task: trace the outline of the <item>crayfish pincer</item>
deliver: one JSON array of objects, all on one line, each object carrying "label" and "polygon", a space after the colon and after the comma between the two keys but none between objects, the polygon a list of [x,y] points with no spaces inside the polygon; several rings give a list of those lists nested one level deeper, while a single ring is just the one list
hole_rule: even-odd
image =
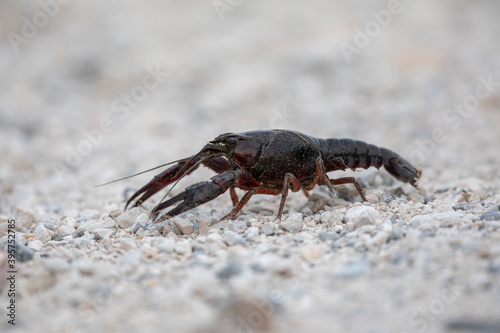
[{"label": "crayfish pincer", "polygon": [[[282,195],[277,215],[280,220],[284,207],[289,190],[296,192],[303,189],[306,193],[317,185],[326,185],[335,197],[334,185],[353,183],[362,199],[366,201],[362,188],[354,177],[331,179],[326,175],[330,171],[384,166],[389,173],[401,181],[409,183],[418,189],[417,182],[421,175],[421,170],[393,151],[360,141],[349,139],[320,139],[297,132],[286,130],[261,130],[241,133],[228,133],[220,135],[208,143],[196,154],[187,158],[172,162],[176,164],[157,175],[147,184],[130,197],[126,204],[125,209],[135,200],[132,206],[138,206],[164,187],[191,173],[201,164],[218,173],[210,181],[202,182],[189,186],[182,192],[165,201],[159,203],[151,212],[156,217],[160,211],[177,203],[176,207],[168,211],[165,215],[171,217],[208,202],[229,190],[234,207],[224,218],[234,219],[254,194]],[[239,201],[234,188],[239,188],[246,192]]]}]

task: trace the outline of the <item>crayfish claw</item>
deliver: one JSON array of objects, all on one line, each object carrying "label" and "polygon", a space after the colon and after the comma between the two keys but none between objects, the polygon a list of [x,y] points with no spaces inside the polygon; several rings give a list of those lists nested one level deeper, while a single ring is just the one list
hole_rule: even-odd
[{"label": "crayfish claw", "polygon": [[178,215],[186,211],[196,207],[214,199],[226,191],[234,183],[235,179],[233,173],[224,173],[214,177],[211,181],[198,183],[187,187],[184,191],[169,199],[157,205],[152,211],[152,213],[157,214],[162,210],[167,208],[179,202],[180,202],[177,206],[166,213],[165,216],[172,217]]}]

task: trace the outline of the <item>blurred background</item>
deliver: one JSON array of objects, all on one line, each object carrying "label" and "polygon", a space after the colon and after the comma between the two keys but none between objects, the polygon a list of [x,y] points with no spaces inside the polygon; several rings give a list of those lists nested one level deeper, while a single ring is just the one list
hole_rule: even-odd
[{"label": "blurred background", "polygon": [[[0,1],[0,129],[0,178],[7,203],[36,202],[59,193],[66,198],[71,191],[83,191],[80,200],[114,194],[109,200],[120,200],[124,184],[94,190],[94,185],[196,153],[207,141],[222,133],[275,128],[292,129],[319,137],[351,137],[395,150],[424,168],[422,183],[431,189],[472,177],[496,186],[498,182],[500,103],[499,45],[496,36],[500,30],[498,1],[314,1],[150,1],[146,3],[131,1],[4,1]],[[143,176],[128,182],[139,186],[151,177]],[[475,97],[478,88],[481,98]]]},{"label": "blurred background", "polygon": [[[424,169],[420,184],[431,196],[436,193],[435,212],[409,184],[399,192],[395,181],[391,194],[402,193],[405,218],[423,212],[459,214],[452,205],[466,192],[473,193],[475,219],[499,199],[500,187],[498,146],[500,141],[500,2],[495,0],[396,1],[271,0],[138,1],[0,0],[0,226],[4,236],[8,217],[29,223],[75,221],[122,211],[125,197],[151,179],[156,172],[95,189],[96,185],[191,155],[220,133],[276,128],[289,129],[324,138],[353,138],[392,149]],[[442,332],[450,319],[475,318],[480,323],[498,319],[498,294],[492,287],[498,286],[498,241],[483,225],[469,226],[471,210],[462,225],[419,234],[409,225],[407,238],[368,250],[352,248],[352,238],[339,250],[333,241],[330,252],[318,261],[297,261],[299,246],[317,243],[320,225],[298,235],[283,234],[249,248],[222,246],[204,256],[217,263],[201,269],[194,254],[191,259],[140,260],[139,251],[156,247],[133,237],[141,250],[115,251],[123,236],[86,244],[81,236],[62,245],[47,245],[32,261],[19,267],[18,330],[59,332],[106,331],[138,331],[210,324],[197,332],[220,332],[219,323],[228,316],[226,310],[246,313],[232,304],[241,290],[256,298],[272,295],[273,290],[286,290],[291,301],[277,311],[277,324],[289,331],[395,331]],[[231,260],[240,262],[237,250],[268,262],[278,273],[245,273],[233,285],[217,278],[214,270]],[[442,282],[458,282],[463,276],[467,291],[445,310],[430,307],[448,290]],[[201,212],[225,212],[230,206],[228,194],[199,207]],[[102,297],[106,307],[93,306],[93,294],[113,295],[115,274],[127,289],[114,298]],[[191,183],[207,179],[214,174],[205,169],[183,179],[172,193],[177,193]],[[287,207],[298,211],[307,200],[300,193],[288,196]],[[274,210],[280,197],[262,196],[267,201]],[[288,266],[297,279],[285,278],[281,269]],[[144,212],[160,200],[158,195],[145,204]],[[254,198],[244,209],[260,209]],[[225,226],[215,225],[210,230],[222,234]],[[338,277],[345,264],[348,278]],[[201,238],[191,240],[192,247],[202,244]],[[192,254],[187,235],[182,242]],[[418,311],[431,311],[423,320]],[[307,256],[316,258],[315,246]],[[159,240],[175,242],[167,237],[155,237]],[[24,237],[34,237],[30,228]]]}]

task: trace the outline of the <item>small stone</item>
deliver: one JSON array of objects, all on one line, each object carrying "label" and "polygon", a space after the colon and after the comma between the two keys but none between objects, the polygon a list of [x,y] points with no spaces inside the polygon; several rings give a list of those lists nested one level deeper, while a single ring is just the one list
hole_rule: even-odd
[{"label": "small stone", "polygon": [[61,237],[63,237],[71,235],[75,232],[75,229],[72,227],[66,225],[62,225],[58,227],[55,232],[56,236]]},{"label": "small stone", "polygon": [[149,220],[149,218],[148,214],[142,213],[136,217],[134,221],[134,225],[136,223],[142,223],[147,224]]},{"label": "small stone", "polygon": [[218,232],[217,230],[213,230],[213,228],[207,237],[207,240],[208,242],[217,244],[222,246],[223,247],[227,247],[227,245],[222,241],[222,237]]},{"label": "small stone", "polygon": [[499,206],[498,204],[491,207],[483,214],[480,217],[481,220],[491,221],[500,220],[500,213]]},{"label": "small stone", "polygon": [[464,202],[460,203],[459,203],[451,207],[456,211],[457,210],[467,211],[473,209],[475,205],[470,203]]},{"label": "small stone", "polygon": [[151,237],[158,237],[163,235],[158,231],[158,230],[154,230],[151,234]]},{"label": "small stone", "polygon": [[77,229],[79,230],[83,229],[91,233],[96,229],[112,229],[116,228],[116,222],[108,216],[103,219],[99,220],[95,219],[91,220],[81,223],[79,228]]},{"label": "small stone", "polygon": [[322,249],[319,245],[315,244],[308,244],[306,245],[301,247],[300,252],[301,257],[306,261],[309,262],[313,261],[320,258],[322,255]]},{"label": "small stone", "polygon": [[386,243],[389,237],[389,235],[387,232],[381,231],[376,234],[375,235],[372,239],[373,244],[377,246],[382,244]]},{"label": "small stone", "polygon": [[338,237],[336,234],[334,234],[329,232],[321,231],[318,236],[320,240],[320,241],[324,242],[329,241],[333,241],[339,238]]},{"label": "small stone", "polygon": [[245,222],[241,220],[236,220],[231,223],[230,230],[239,234],[243,233],[248,227],[246,223],[247,222]]},{"label": "small stone", "polygon": [[259,237],[259,229],[256,227],[249,227],[245,232],[245,236],[247,240],[256,241]]},{"label": "small stone", "polygon": [[331,216],[332,218],[332,213],[330,212],[324,212],[320,215],[320,219],[321,223],[325,224],[329,224],[330,222]]},{"label": "small stone", "polygon": [[153,259],[157,257],[159,252],[158,249],[151,247],[143,247],[141,250],[142,255],[146,258]]},{"label": "small stone", "polygon": [[272,223],[271,222],[267,222],[261,227],[260,232],[261,233],[267,236],[273,235],[274,233],[274,228]]},{"label": "small stone", "polygon": [[167,235],[166,236],[167,238],[172,240],[176,240],[178,237],[172,230],[170,233],[169,231]]},{"label": "small stone", "polygon": [[375,208],[368,206],[358,206],[350,209],[346,211],[345,219],[346,223],[353,222],[355,228],[359,227],[363,225],[369,225],[374,224],[379,216],[379,214]]},{"label": "small stone", "polygon": [[380,203],[379,202],[379,200],[377,196],[373,194],[366,194],[365,196],[368,202],[374,204]]},{"label": "small stone", "polygon": [[381,195],[379,201],[388,204],[394,200],[394,197],[390,194],[386,194],[388,193]]},{"label": "small stone", "polygon": [[426,204],[435,200],[435,197],[434,196],[424,195],[423,200],[424,200],[424,204]]},{"label": "small stone", "polygon": [[346,227],[347,231],[352,232],[354,229],[354,223],[351,221],[346,223]]},{"label": "small stone", "polygon": [[53,231],[55,226],[55,222],[51,221],[47,221],[43,222],[43,224],[49,231]]},{"label": "small stone", "polygon": [[131,250],[136,250],[137,248],[137,246],[134,240],[130,238],[121,238],[120,241],[120,246],[122,249],[126,251]]},{"label": "small stone", "polygon": [[140,229],[144,230],[146,228],[146,224],[143,222],[139,222],[134,224],[130,231],[132,234],[136,234]]},{"label": "small stone", "polygon": [[62,222],[62,225],[69,226],[67,227],[75,228],[75,227],[77,223],[75,218],[71,217],[65,217]]},{"label": "small stone", "polygon": [[158,238],[160,239],[156,240],[155,245],[158,249],[159,252],[170,253],[174,252],[175,248],[175,241],[171,239],[167,238]]},{"label": "small stone", "polygon": [[347,279],[351,279],[356,278],[360,276],[370,270],[370,268],[369,264],[365,261],[358,261],[356,262],[352,262],[347,264],[344,268],[339,271],[336,275],[338,278]]},{"label": "small stone", "polygon": [[[161,235],[166,236],[168,233],[173,231],[173,227],[171,225],[167,224],[166,224],[159,227],[153,227],[158,231],[159,231]],[[166,223],[168,223],[167,221]]]},{"label": "small stone", "polygon": [[464,215],[462,212],[454,211],[448,211],[450,212],[438,213],[423,215],[415,216],[408,222],[412,227],[421,229],[421,230],[434,228],[435,227],[450,227],[460,222],[460,219],[464,217]]},{"label": "small stone", "polygon": [[218,220],[217,218],[213,216],[208,216],[207,215],[199,217],[198,221],[199,223],[203,222],[207,224],[209,227],[218,222]]},{"label": "small stone", "polygon": [[297,233],[301,231],[303,227],[303,217],[301,213],[296,213],[291,215],[287,218],[285,222],[280,223],[280,228],[285,231],[292,233]]},{"label": "small stone", "polygon": [[203,236],[204,235],[208,235],[209,231],[209,227],[207,223],[203,221],[200,221],[199,224],[199,235]]},{"label": "small stone", "polygon": [[120,261],[123,266],[136,266],[140,263],[141,257],[141,253],[137,251],[129,251],[122,255]]},{"label": "small stone", "polygon": [[196,215],[192,214],[187,214],[186,219],[192,223],[193,224],[197,223],[197,219]]},{"label": "small stone", "polygon": [[17,207],[16,206],[15,219],[16,223],[15,226],[16,230],[20,231],[23,227],[28,228],[28,230],[31,226],[34,220],[34,216],[32,212],[28,208],[21,206]]},{"label": "small stone", "polygon": [[92,231],[93,235],[97,238],[100,239],[108,238],[113,235],[116,231],[115,229],[96,229]]},{"label": "small stone", "polygon": [[28,247],[29,248],[35,251],[39,251],[41,249],[43,245],[42,241],[38,240],[31,240],[33,241],[29,242]]},{"label": "small stone", "polygon": [[243,270],[243,266],[236,262],[228,262],[227,264],[216,272],[217,277],[221,279],[228,279],[233,276],[236,275],[240,275]]},{"label": "small stone", "polygon": [[244,238],[240,235],[230,230],[225,233],[223,241],[229,246],[233,246],[239,244],[243,246],[246,246],[246,242]]},{"label": "small stone", "polygon": [[301,215],[303,214],[309,216],[314,214],[313,210],[306,206],[305,206],[300,209]]},{"label": "small stone", "polygon": [[193,224],[188,220],[184,218],[177,216],[172,221],[173,224],[181,231],[183,235],[189,235],[193,233]]},{"label": "small stone", "polygon": [[[145,214],[141,214],[141,211],[139,207],[135,207],[126,211],[119,215],[116,219],[117,224],[123,229],[130,227],[135,223],[139,222],[147,222],[149,217]],[[146,221],[142,220],[144,219],[141,215],[146,215]],[[137,220],[139,216],[141,216],[141,217],[140,221],[135,221]]]},{"label": "small stone", "polygon": [[37,240],[39,240],[44,244],[51,240],[51,237],[48,231],[42,223],[38,224],[34,231],[35,235],[34,239]]},{"label": "small stone", "polygon": [[192,252],[192,248],[190,243],[189,242],[189,241],[183,239],[179,239],[176,243],[174,247],[174,251],[179,254],[187,256],[191,256]]},{"label": "small stone", "polygon": [[334,230],[337,234],[339,234],[343,231],[344,227],[341,225],[335,225]]}]

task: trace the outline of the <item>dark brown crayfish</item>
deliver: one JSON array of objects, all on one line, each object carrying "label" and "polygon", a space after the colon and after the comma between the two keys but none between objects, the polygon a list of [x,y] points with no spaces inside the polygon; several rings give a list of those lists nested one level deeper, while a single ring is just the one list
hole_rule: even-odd
[{"label": "dark brown crayfish", "polygon": [[[234,208],[224,218],[234,219],[254,194],[282,195],[277,217],[281,218],[289,189],[296,192],[303,188],[306,193],[317,185],[326,185],[335,197],[334,185],[353,183],[362,198],[367,201],[362,189],[354,177],[331,179],[327,176],[327,172],[338,170],[375,167],[379,168],[383,165],[388,172],[401,181],[408,182],[418,189],[417,183],[422,171],[393,151],[351,139],[319,139],[297,132],[285,130],[262,130],[239,133],[228,133],[220,135],[208,143],[196,155],[180,160],[174,165],[156,176],[147,184],[130,197],[126,204],[125,210],[135,198],[134,206],[138,206],[164,187],[191,173],[201,164],[218,173],[210,181],[198,183],[187,187],[184,191],[165,201],[158,204],[151,212],[156,215],[162,210],[179,202],[176,207],[167,212],[166,216],[172,217],[214,199],[229,189]],[[235,187],[247,191],[239,201],[236,194]]]}]

